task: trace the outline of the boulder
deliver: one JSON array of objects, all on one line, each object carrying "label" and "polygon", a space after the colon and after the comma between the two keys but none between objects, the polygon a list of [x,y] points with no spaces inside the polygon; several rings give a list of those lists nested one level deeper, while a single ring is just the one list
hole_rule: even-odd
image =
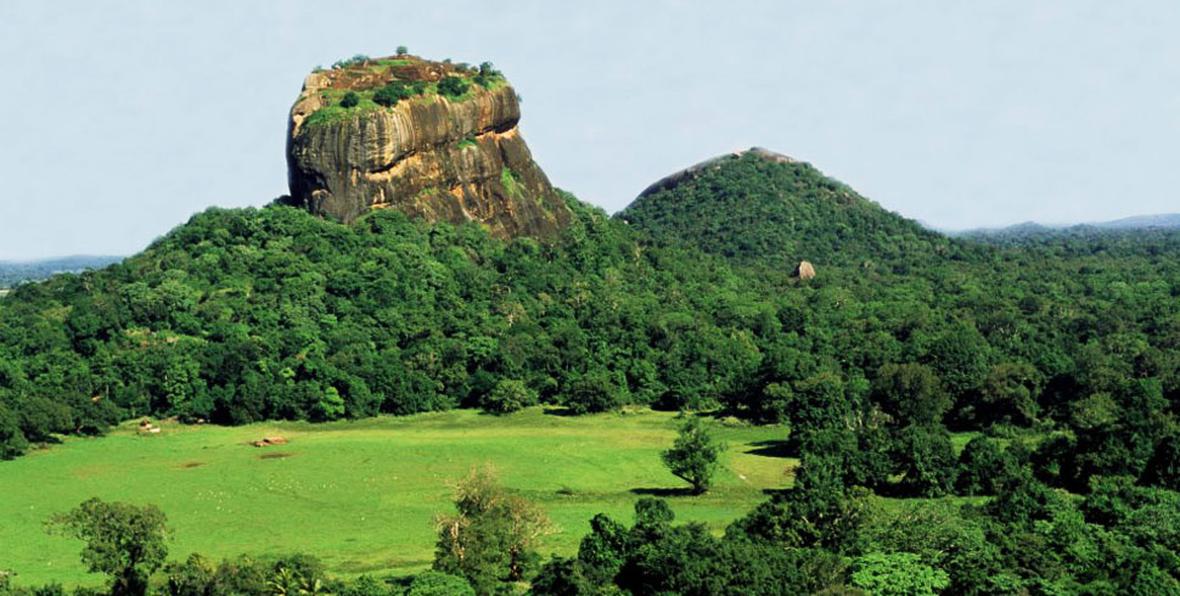
[{"label": "boulder", "polygon": [[802,280],[808,280],[812,279],[816,276],[816,272],[812,263],[806,260],[802,260],[796,267],[793,273],[793,276]]}]

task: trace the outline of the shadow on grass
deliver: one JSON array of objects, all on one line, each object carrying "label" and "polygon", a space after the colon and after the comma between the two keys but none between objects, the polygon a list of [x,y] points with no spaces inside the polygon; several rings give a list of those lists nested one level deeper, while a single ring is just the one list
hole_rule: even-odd
[{"label": "shadow on grass", "polygon": [[665,498],[670,497],[693,496],[692,488],[636,488],[629,490],[632,494]]},{"label": "shadow on grass", "polygon": [[749,445],[754,448],[745,451],[745,453],[759,456],[775,458],[790,458],[796,456],[788,440],[765,440],[749,443]]}]

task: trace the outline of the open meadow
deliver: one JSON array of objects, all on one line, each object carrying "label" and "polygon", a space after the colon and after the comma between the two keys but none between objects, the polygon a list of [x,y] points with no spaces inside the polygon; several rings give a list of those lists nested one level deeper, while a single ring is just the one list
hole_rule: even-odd
[{"label": "open meadow", "polygon": [[[593,515],[603,511],[629,524],[633,502],[645,494],[667,495],[680,521],[702,521],[718,532],[767,496],[762,491],[790,485],[789,469],[797,463],[781,454],[784,428],[713,422],[717,436],[729,444],[714,490],[695,498],[676,491],[686,485],[663,468],[658,452],[672,444],[677,424],[674,414],[642,410],[578,417],[557,416],[535,408],[500,418],[466,410],[315,425],[304,423],[270,423],[236,427],[164,425],[160,434],[139,434],[132,422],[101,438],[74,439],[0,465],[0,568],[15,570],[19,583],[98,584],[100,576],[87,574],[79,560],[81,541],[45,534],[45,519],[90,497],[159,505],[166,513],[173,532],[169,559],[178,561],[194,551],[217,558],[244,553],[258,555],[303,552],[319,556],[334,574],[414,572],[430,566],[435,539],[432,518],[451,509],[451,483],[477,465],[492,464],[506,486],[542,505],[558,529],[543,542],[542,553],[573,554]],[[289,444],[257,448],[251,441],[280,434]]]}]

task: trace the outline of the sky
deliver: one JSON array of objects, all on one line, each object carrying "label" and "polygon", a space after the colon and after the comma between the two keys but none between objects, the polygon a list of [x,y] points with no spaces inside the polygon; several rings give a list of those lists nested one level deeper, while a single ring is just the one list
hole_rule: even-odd
[{"label": "sky", "polygon": [[759,145],[809,162],[890,210],[939,228],[960,229],[1025,222],[1074,223],[1180,210],[1180,2],[1139,0],[841,1],[448,1],[313,2],[293,1],[120,2],[3,0],[0,4],[0,261],[72,254],[132,254],[206,207],[260,206],[287,192],[284,149],[287,112],[309,70],[358,53],[388,56],[401,44],[425,58],[496,63],[523,97],[521,129],[536,159],[555,184],[612,213],[625,207],[649,182],[712,156]]}]

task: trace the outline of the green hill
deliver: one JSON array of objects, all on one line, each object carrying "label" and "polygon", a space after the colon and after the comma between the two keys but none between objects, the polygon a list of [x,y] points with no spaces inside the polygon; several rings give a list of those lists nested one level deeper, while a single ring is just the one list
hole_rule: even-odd
[{"label": "green hill", "polygon": [[746,264],[761,263],[777,267],[792,267],[803,259],[821,266],[853,266],[896,265],[958,257],[965,247],[914,222],[886,210],[810,165],[759,149],[752,150],[711,160],[661,180],[644,191],[632,204],[615,216],[661,245],[687,245]]}]

